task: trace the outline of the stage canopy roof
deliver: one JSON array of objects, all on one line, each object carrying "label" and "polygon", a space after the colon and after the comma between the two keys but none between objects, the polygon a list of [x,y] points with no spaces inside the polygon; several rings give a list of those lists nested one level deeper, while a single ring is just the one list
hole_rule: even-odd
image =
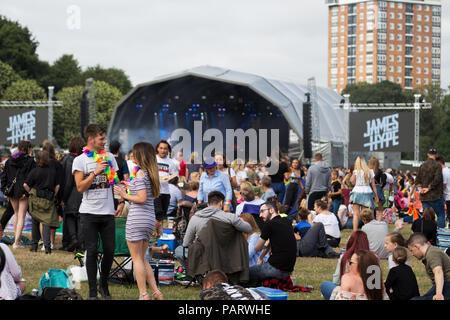
[{"label": "stage canopy roof", "polygon": [[[155,84],[189,76],[198,77],[233,84],[247,87],[255,92],[278,107],[293,130],[301,138],[303,138],[303,103],[305,100],[305,94],[310,91],[307,85],[292,82],[270,79],[258,75],[205,65],[171,74],[160,76],[149,82],[140,84],[133,88],[115,107],[113,115],[108,132],[109,133],[115,120],[117,108],[138,90],[143,87],[150,86]],[[341,143],[347,143],[348,118],[346,114],[348,111],[338,107],[342,97],[330,88],[316,87],[317,95],[317,101],[319,112],[320,140]]]}]

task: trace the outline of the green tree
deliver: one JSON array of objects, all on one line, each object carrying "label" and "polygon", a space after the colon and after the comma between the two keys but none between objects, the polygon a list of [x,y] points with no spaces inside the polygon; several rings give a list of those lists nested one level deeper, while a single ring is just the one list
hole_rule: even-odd
[{"label": "green tree", "polygon": [[122,94],[126,94],[130,90],[132,89],[132,84],[128,77],[123,70],[115,68],[110,68],[106,69],[100,66],[101,65],[97,65],[93,67],[89,67],[83,72],[81,76],[83,85],[86,78],[92,78],[97,81],[103,81],[119,89]]},{"label": "green tree", "polygon": [[31,100],[46,100],[47,96],[45,90],[39,86],[35,80],[20,80],[13,83],[5,90],[2,100],[20,101]]},{"label": "green tree", "polygon": [[365,82],[354,84],[348,84],[341,94],[342,95],[346,94],[350,94],[350,103],[400,103],[411,102],[411,97],[405,93],[400,85],[389,81],[382,81],[382,82],[371,84]]},{"label": "green tree", "polygon": [[12,67],[5,63],[1,61],[0,62],[0,97],[2,96],[6,88],[12,84],[13,82],[21,80],[21,77],[14,71]]},{"label": "green tree", "polygon": [[[54,119],[54,135],[56,140],[61,147],[66,147],[70,139],[81,134],[80,125],[80,103],[84,89],[83,86],[73,86],[75,87],[64,88],[59,91],[55,96],[57,100],[61,100],[64,106],[55,108]],[[122,97],[122,93],[116,88],[103,81],[94,81],[95,106],[96,108],[97,123],[105,128],[107,128],[111,119],[114,107]]]},{"label": "green tree", "polygon": [[36,78],[40,75],[38,73],[41,66],[36,51],[39,44],[32,35],[28,28],[22,26],[17,22],[9,20],[5,16],[0,16],[0,60],[9,65],[23,78]]},{"label": "green tree", "polygon": [[73,55],[65,54],[55,61],[50,67],[47,74],[40,79],[40,82],[43,87],[54,86],[54,92],[56,93],[64,87],[71,87],[79,84],[79,80],[81,75],[81,68],[78,62]]}]

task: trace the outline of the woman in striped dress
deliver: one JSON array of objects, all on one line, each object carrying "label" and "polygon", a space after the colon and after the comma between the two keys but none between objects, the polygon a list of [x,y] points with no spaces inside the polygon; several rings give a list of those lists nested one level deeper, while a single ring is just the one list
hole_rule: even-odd
[{"label": "woman in striped dress", "polygon": [[131,194],[127,194],[124,188],[117,186],[114,187],[115,193],[120,195],[121,201],[126,200],[131,203],[126,225],[126,238],[131,256],[137,283],[140,294],[139,300],[150,300],[150,296],[147,292],[147,283],[152,293],[152,298],[162,300],[163,296],[157,287],[154,275],[151,267],[145,257],[145,252],[148,247],[151,236],[155,228],[155,221],[154,198],[159,197],[160,188],[159,175],[157,166],[155,148],[149,143],[145,142],[141,142],[133,145],[133,153],[135,161],[139,168],[135,174],[135,178],[130,181],[128,187]]}]

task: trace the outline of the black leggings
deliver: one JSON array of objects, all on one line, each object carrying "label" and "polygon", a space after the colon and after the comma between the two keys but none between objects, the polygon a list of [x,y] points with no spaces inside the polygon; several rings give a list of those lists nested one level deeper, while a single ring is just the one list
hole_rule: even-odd
[{"label": "black leggings", "polygon": [[291,183],[293,182],[289,183],[287,189],[286,188],[285,200],[284,204],[288,207],[289,211],[285,213],[287,213],[287,215],[294,206],[295,206],[297,198],[297,196],[299,188],[299,184],[297,183]]},{"label": "black leggings", "polygon": [[[37,246],[41,237],[40,228],[40,222],[34,218],[32,218],[32,242],[31,240],[32,245]],[[44,245],[46,248],[50,248],[51,242],[50,244],[50,240],[51,228],[50,227],[44,224],[42,224],[42,233]]]},{"label": "black leggings", "polygon": [[327,192],[325,191],[315,191],[317,192],[310,193],[308,197],[307,203],[307,207],[309,211],[314,210],[314,203],[315,201],[320,199],[325,196],[327,196]]},{"label": "black leggings", "polygon": [[6,207],[5,211],[2,216],[1,221],[1,227],[3,231],[6,227],[9,221],[14,214],[14,210],[10,201],[8,201]]},{"label": "black leggings", "polygon": [[89,288],[89,297],[97,296],[97,261],[98,255],[99,233],[102,241],[103,255],[100,270],[100,284],[103,288],[106,286],[109,273],[113,262],[115,245],[115,221],[113,215],[105,215],[87,214],[83,213],[81,216],[81,222],[83,231],[85,246],[87,251],[86,262],[86,266]]}]

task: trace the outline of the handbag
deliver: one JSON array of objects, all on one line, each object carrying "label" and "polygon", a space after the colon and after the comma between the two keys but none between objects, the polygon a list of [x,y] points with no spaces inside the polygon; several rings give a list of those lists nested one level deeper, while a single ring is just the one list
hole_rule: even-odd
[{"label": "handbag", "polygon": [[16,175],[12,181],[7,184],[5,188],[4,195],[10,197],[12,195],[14,187],[16,183],[17,179],[17,173]]},{"label": "handbag", "polygon": [[48,272],[44,273],[39,282],[39,295],[41,295],[44,288],[48,287],[52,287],[67,288],[72,289],[74,288],[73,283],[71,279],[66,270],[49,268]]}]

